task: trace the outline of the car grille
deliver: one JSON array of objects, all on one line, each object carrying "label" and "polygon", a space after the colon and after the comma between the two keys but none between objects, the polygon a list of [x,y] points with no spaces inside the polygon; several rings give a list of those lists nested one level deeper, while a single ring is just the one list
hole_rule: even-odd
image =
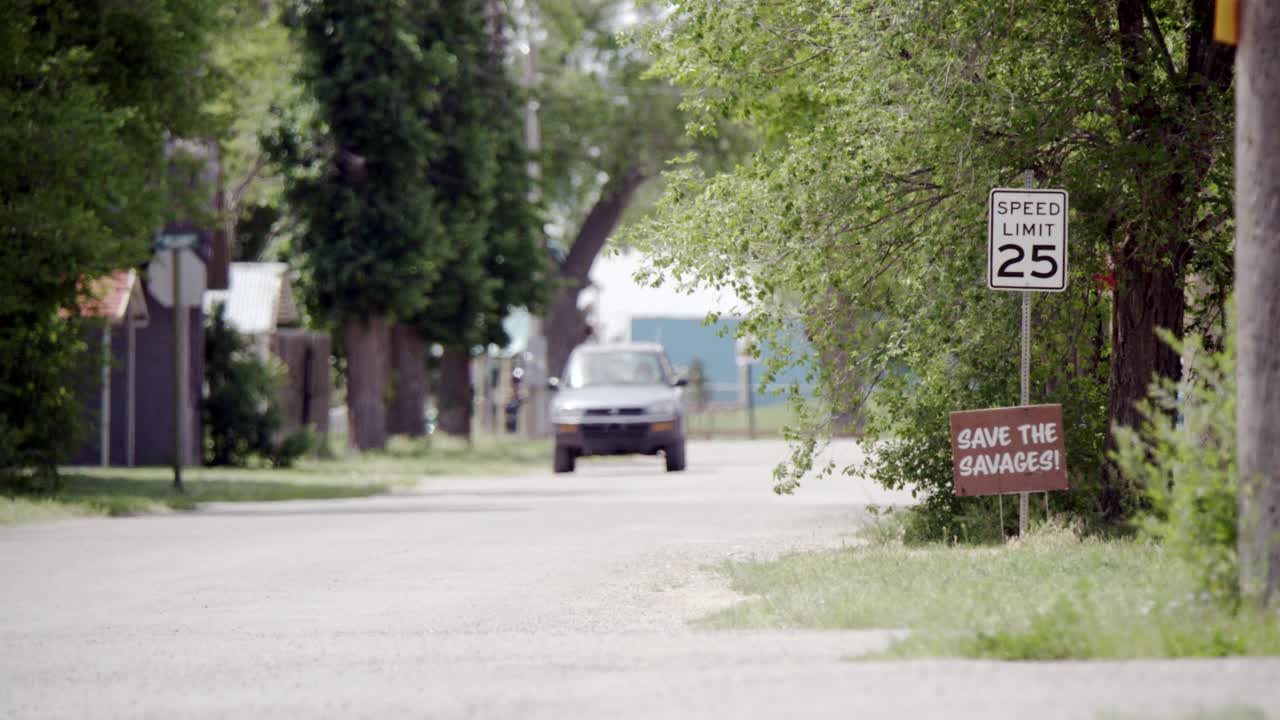
[{"label": "car grille", "polygon": [[633,407],[629,408],[591,409],[586,410],[585,415],[593,417],[624,416],[637,416],[645,414],[644,408],[636,408]]},{"label": "car grille", "polygon": [[643,423],[631,424],[618,424],[584,424],[580,426],[584,437],[594,439],[636,439],[644,437],[648,431],[648,425]]}]

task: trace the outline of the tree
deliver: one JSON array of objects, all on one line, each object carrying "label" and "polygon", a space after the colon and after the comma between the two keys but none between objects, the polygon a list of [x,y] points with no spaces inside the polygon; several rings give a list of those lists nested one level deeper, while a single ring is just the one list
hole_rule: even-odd
[{"label": "tree", "polygon": [[504,339],[500,322],[512,306],[537,304],[542,278],[537,236],[538,214],[528,199],[524,157],[515,127],[518,98],[504,68],[498,5],[483,0],[374,2],[332,2],[301,3],[295,10],[304,34],[305,82],[317,105],[309,141],[279,133],[272,147],[292,172],[288,198],[306,226],[296,245],[303,255],[311,303],[318,316],[341,326],[347,360],[348,396],[357,448],[382,447],[389,430],[420,434],[426,382],[425,346],[437,342],[468,357],[472,347]]},{"label": "tree", "polygon": [[295,123],[304,122],[312,110],[298,78],[302,58],[297,38],[281,20],[287,3],[254,0],[228,0],[221,5],[225,30],[216,39],[210,60],[226,77],[226,88],[210,103],[213,110],[228,120],[220,151],[221,168],[226,181],[222,191],[223,223],[236,260],[256,260],[267,254],[285,254],[282,246],[283,184],[261,141],[283,117],[291,116]]},{"label": "tree", "polygon": [[428,169],[440,151],[441,141],[429,119],[441,106],[440,87],[456,77],[457,67],[447,53],[425,53],[416,40],[415,15],[428,9],[419,3],[372,0],[319,0],[294,6],[294,22],[300,27],[304,57],[302,79],[315,104],[315,113],[303,136],[284,128],[272,138],[268,149],[287,171],[287,198],[303,226],[295,248],[302,254],[307,302],[315,317],[339,329],[347,363],[348,405],[354,446],[363,449],[384,447],[387,437],[386,399],[389,379],[390,329],[396,319],[415,317],[427,307],[427,291],[439,276],[442,257],[447,257],[450,240],[444,233]]},{"label": "tree", "polygon": [[[811,419],[809,432],[779,476],[786,491],[811,467],[815,441],[831,429],[831,418],[863,410],[873,437],[871,472],[887,485],[919,489],[937,518],[978,510],[974,502],[951,496],[947,411],[1010,404],[1017,398],[1017,300],[984,288],[986,193],[992,187],[1020,185],[1024,170],[1032,169],[1037,186],[1067,187],[1072,195],[1070,279],[1066,293],[1035,298],[1033,402],[1062,402],[1072,422],[1067,441],[1074,493],[1063,499],[1107,523],[1121,523],[1134,511],[1140,496],[1104,465],[1109,426],[1137,420],[1135,406],[1156,374],[1177,377],[1178,356],[1158,342],[1155,329],[1219,324],[1230,281],[1230,49],[1209,42],[1209,0],[1177,6],[1125,0],[1105,6],[1083,0],[1048,3],[743,3],[728,5],[698,0],[682,3],[645,39],[659,72],[684,88],[695,130],[726,118],[749,124],[761,137],[761,150],[732,172],[709,176],[692,169],[672,174],[658,213],[635,235],[652,253],[656,275],[671,270],[687,280],[729,287],[754,304],[741,329],[773,345],[774,365],[805,365],[829,406]],[[818,352],[797,358],[779,337],[799,324]],[[862,402],[874,391],[874,409]]]},{"label": "tree", "polygon": [[[1158,339],[1156,328],[1167,328],[1180,338],[1186,325],[1187,275],[1204,267],[1206,259],[1219,268],[1224,262],[1224,232],[1204,228],[1205,222],[1224,224],[1230,212],[1221,207],[1230,195],[1215,197],[1211,204],[1203,202],[1203,192],[1219,182],[1228,185],[1227,168],[1232,48],[1212,42],[1213,0],[1199,0],[1165,18],[1163,26],[1186,28],[1181,61],[1176,65],[1160,19],[1146,0],[1115,1],[1123,99],[1112,104],[1118,115],[1117,129],[1129,141],[1126,154],[1134,160],[1134,167],[1116,180],[1140,181],[1142,190],[1104,229],[1117,289],[1113,303],[1108,416],[1110,425],[1136,426],[1142,419],[1137,407],[1156,376],[1177,379],[1181,374],[1181,360],[1172,348]],[[1128,518],[1136,498],[1112,464],[1103,475],[1101,510],[1113,522]],[[1115,434],[1108,434],[1107,450],[1115,450]],[[1229,286],[1229,278],[1214,282],[1220,287]]]},{"label": "tree", "polygon": [[[441,275],[430,289],[426,309],[405,321],[422,342],[440,344],[445,349],[441,364],[440,429],[451,434],[469,436],[471,423],[470,360],[473,348],[508,344],[502,322],[515,306],[537,310],[542,304],[546,265],[541,246],[541,212],[531,200],[526,153],[520,143],[521,94],[506,70],[503,16],[499,4],[490,0],[445,3],[436,12],[420,17],[418,38],[425,53],[447,52],[455,59],[456,77],[441,90],[442,102],[430,122],[442,141],[441,152],[427,171],[440,209],[442,225],[451,242]],[[407,372],[426,371],[420,342],[415,360],[403,367]],[[422,408],[421,398],[405,409]]]},{"label": "tree", "polygon": [[1275,602],[1280,596],[1280,372],[1280,330],[1276,327],[1280,312],[1280,43],[1280,9],[1275,3],[1243,3],[1238,63],[1236,150],[1236,278],[1238,379],[1237,400],[1237,430],[1239,461],[1241,587],[1246,596],[1256,600]]},{"label": "tree", "polygon": [[0,12],[0,151],[6,159],[6,171],[0,174],[0,468],[52,477],[59,462],[74,448],[79,408],[72,382],[79,374],[82,343],[76,317],[85,280],[146,261],[152,234],[185,198],[180,183],[171,187],[165,154],[165,137],[205,138],[217,134],[220,126],[204,105],[220,88],[221,78],[207,66],[210,44],[221,24],[213,0],[140,0],[128,3],[4,0]]},{"label": "tree", "polygon": [[580,293],[588,287],[591,266],[635,204],[644,205],[644,187],[659,175],[668,161],[697,147],[700,161],[714,167],[725,162],[741,144],[739,137],[727,131],[722,138],[710,139],[685,135],[680,91],[670,83],[648,75],[652,59],[635,47],[619,40],[626,20],[641,26],[655,17],[652,9],[642,7],[639,18],[634,3],[611,0],[553,0],[540,3],[540,12],[532,21],[540,37],[535,87],[542,129],[541,184],[550,214],[550,239],[556,261],[552,274],[554,288],[545,313],[543,331],[547,340],[547,372],[561,375],[570,352],[590,335],[590,328],[578,305]]}]

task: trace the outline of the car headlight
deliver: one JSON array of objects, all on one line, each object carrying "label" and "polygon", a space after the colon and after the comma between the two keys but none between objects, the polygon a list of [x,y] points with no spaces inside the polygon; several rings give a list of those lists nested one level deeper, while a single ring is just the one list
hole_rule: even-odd
[{"label": "car headlight", "polygon": [[553,423],[566,422],[575,422],[581,418],[582,410],[576,406],[567,404],[553,403],[551,407],[551,418]]},{"label": "car headlight", "polygon": [[647,409],[647,414],[658,416],[673,416],[676,412],[676,402],[673,400],[663,400],[650,405]]}]

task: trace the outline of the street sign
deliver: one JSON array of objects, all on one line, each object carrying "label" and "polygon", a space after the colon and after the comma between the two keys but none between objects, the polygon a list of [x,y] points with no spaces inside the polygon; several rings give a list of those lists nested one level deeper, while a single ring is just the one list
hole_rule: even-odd
[{"label": "street sign", "polygon": [[175,285],[174,258],[175,253],[179,255],[178,268],[180,275],[176,280],[181,292],[181,304],[186,307],[193,307],[201,305],[206,285],[206,270],[204,261],[191,249],[172,249],[155,253],[147,269],[147,286],[150,292],[163,307],[172,307],[174,303],[174,289]]},{"label": "street sign", "polygon": [[955,495],[966,496],[1032,492],[1068,489],[1062,406],[1057,404],[1012,407],[973,411],[952,412],[950,416]]},{"label": "street sign", "polygon": [[168,250],[178,248],[195,248],[199,243],[200,238],[198,234],[193,232],[185,233],[161,233],[156,236],[154,247],[158,250]]},{"label": "street sign", "polygon": [[1064,190],[992,189],[989,199],[988,288],[995,290],[1057,292],[1065,289],[1067,275],[1068,193]]}]

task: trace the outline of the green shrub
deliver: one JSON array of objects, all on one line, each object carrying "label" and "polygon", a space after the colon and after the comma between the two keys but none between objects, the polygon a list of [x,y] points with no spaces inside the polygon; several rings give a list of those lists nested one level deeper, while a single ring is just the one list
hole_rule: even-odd
[{"label": "green shrub", "polygon": [[282,415],[276,399],[283,378],[277,362],[254,355],[243,337],[227,324],[223,307],[219,304],[210,318],[206,332],[205,355],[205,394],[202,411],[206,435],[206,462],[210,465],[244,466],[255,456],[279,466],[287,466],[306,449],[305,438],[299,451],[299,441],[291,437],[278,445],[276,439],[282,423]]},{"label": "green shrub", "polygon": [[1144,531],[1163,542],[1172,553],[1190,563],[1199,575],[1201,589],[1218,599],[1235,605],[1239,597],[1237,551],[1237,475],[1236,471],[1234,346],[1230,344],[1223,352],[1207,352],[1200,337],[1190,336],[1180,343],[1167,335],[1165,339],[1186,359],[1185,380],[1178,384],[1165,380],[1152,385],[1149,399],[1140,407],[1144,420],[1138,428],[1117,428],[1118,449],[1113,458],[1128,481],[1146,489],[1153,509],[1141,520]]},{"label": "green shrub", "polygon": [[310,427],[303,427],[288,434],[275,446],[270,457],[273,466],[284,468],[291,467],[298,458],[311,451],[319,445],[316,438]]},{"label": "green shrub", "polygon": [[[1019,394],[1018,355],[1006,340],[1018,337],[1017,326],[1009,317],[997,317],[983,324],[962,328],[970,341],[949,352],[918,353],[904,362],[912,370],[885,378],[867,409],[867,476],[888,489],[910,491],[918,502],[907,518],[904,541],[910,544],[925,542],[992,542],[1017,533],[1017,496],[1004,502],[1003,524],[998,497],[961,497],[954,494],[949,420],[951,411],[1016,406]],[[1076,349],[1048,326],[1038,328],[1036,357],[1046,359],[1032,364],[1032,403],[1058,403],[1063,406],[1070,491],[1051,494],[1053,513],[1090,520],[1102,465],[1106,417],[1106,366],[1091,359],[1076,364],[1054,359]],[[1043,501],[1038,496],[1032,506],[1032,520],[1043,520]]]},{"label": "green shrub", "polygon": [[17,492],[37,492],[56,488],[58,481],[56,467],[72,453],[82,436],[80,399],[74,382],[78,378],[93,378],[80,321],[38,311],[0,315],[0,487]]}]

